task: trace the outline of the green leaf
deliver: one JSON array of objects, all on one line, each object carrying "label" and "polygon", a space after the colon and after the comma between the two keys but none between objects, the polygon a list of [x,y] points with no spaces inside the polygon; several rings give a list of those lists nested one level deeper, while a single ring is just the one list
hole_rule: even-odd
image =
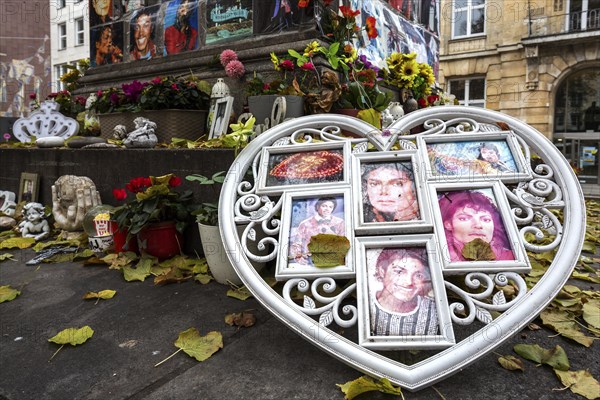
[{"label": "green leaf", "polygon": [[253,297],[252,293],[244,286],[237,288],[228,290],[226,294],[229,297],[235,298],[239,300],[245,301],[249,298]]},{"label": "green leaf", "polygon": [[574,270],[571,276],[571,277],[575,279],[578,279],[595,283],[600,283],[600,276],[593,276],[588,273],[582,273],[575,271]]},{"label": "green leaf", "polygon": [[0,303],[1,303],[14,300],[17,296],[21,294],[21,292],[13,288],[12,288],[8,285],[4,286],[0,286]]},{"label": "green leaf", "polygon": [[565,371],[555,370],[556,374],[563,384],[567,387],[574,393],[581,395],[590,400],[600,398],[600,383],[592,376],[590,372],[586,370],[572,371]]},{"label": "green leaf", "polygon": [[87,259],[95,256],[95,253],[90,249],[86,249],[82,251],[74,254],[73,255],[73,260]]},{"label": "green leaf", "polygon": [[132,263],[137,259],[137,255],[132,252],[123,252],[116,254],[117,253],[110,254],[102,258],[101,260],[106,263],[110,265],[109,269],[120,269]]},{"label": "green leaf", "polygon": [[97,299],[109,299],[113,298],[117,291],[113,290],[103,290],[99,292],[87,292],[83,297],[84,300]]},{"label": "green leaf", "polygon": [[2,253],[4,254],[0,254],[0,261],[3,261],[9,259],[15,261],[13,257],[15,257],[10,253]]},{"label": "green leaf", "polygon": [[567,312],[559,310],[546,309],[539,315],[545,325],[551,328],[561,335],[577,342],[589,348],[593,343],[594,339],[586,336],[579,330],[579,326]]},{"label": "green leaf", "polygon": [[489,243],[479,238],[477,238],[465,244],[463,248],[461,253],[463,257],[467,260],[480,261],[492,261],[496,259],[496,256]]},{"label": "green leaf", "polygon": [[52,247],[57,247],[61,246],[68,247],[77,247],[81,246],[81,242],[78,240],[56,240],[54,241],[40,242],[36,244],[33,248],[34,251],[38,252],[47,248]]},{"label": "green leaf", "polygon": [[13,238],[9,238],[1,242],[0,243],[0,249],[5,249],[16,248],[23,249],[28,248],[34,245],[36,241],[32,238],[15,237]]},{"label": "green leaf", "polygon": [[125,280],[129,282],[132,281],[144,281],[151,273],[151,269],[153,264],[153,260],[149,258],[142,258],[135,267],[127,266],[123,266],[123,275]]},{"label": "green leaf", "polygon": [[47,341],[62,345],[67,344],[74,346],[85,343],[94,333],[93,329],[87,325],[81,328],[68,328],[60,332]]},{"label": "green leaf", "polygon": [[207,359],[220,349],[223,348],[223,342],[221,333],[216,331],[209,332],[206,336],[200,336],[200,335],[197,329],[192,327],[187,330],[180,333],[178,339],[174,342],[175,346],[183,350],[187,354],[201,362]]},{"label": "green leaf", "polygon": [[600,300],[596,299],[591,299],[583,305],[583,319],[591,326],[595,328],[600,329]]},{"label": "green leaf", "polygon": [[207,284],[214,279],[211,275],[207,274],[199,273],[194,276],[194,280],[202,284]]},{"label": "green leaf", "polygon": [[367,392],[374,391],[378,391],[387,394],[398,395],[402,395],[401,389],[393,386],[388,379],[382,378],[384,379],[376,380],[368,376],[363,376],[355,380],[347,382],[344,385],[338,384],[337,385],[345,395],[345,399],[350,400],[354,399],[355,397]]},{"label": "green leaf", "polygon": [[506,355],[498,358],[498,362],[500,363],[502,367],[508,370],[519,370],[524,371],[524,369],[523,362],[518,358],[512,355]]},{"label": "green leaf", "polygon": [[513,347],[515,352],[524,358],[539,364],[546,364],[556,369],[566,371],[568,370],[570,366],[567,355],[563,348],[558,345],[552,350],[545,349],[536,344],[531,345],[525,344],[518,344]]},{"label": "green leaf", "polygon": [[375,128],[380,129],[381,127],[381,113],[371,108],[368,109],[360,110],[357,115],[358,118],[374,126]]},{"label": "green leaf", "polygon": [[350,248],[350,241],[344,236],[329,234],[317,234],[319,235],[312,236],[308,245],[308,249],[311,254],[312,260],[316,267],[325,268],[334,267],[342,265],[345,265],[345,258]]}]

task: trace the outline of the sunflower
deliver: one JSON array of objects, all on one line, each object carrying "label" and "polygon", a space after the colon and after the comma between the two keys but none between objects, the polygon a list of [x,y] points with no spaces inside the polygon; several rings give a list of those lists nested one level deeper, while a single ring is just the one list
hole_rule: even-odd
[{"label": "sunflower", "polygon": [[414,60],[405,61],[401,66],[400,71],[400,79],[407,82],[412,82],[418,76],[419,72],[419,64]]}]

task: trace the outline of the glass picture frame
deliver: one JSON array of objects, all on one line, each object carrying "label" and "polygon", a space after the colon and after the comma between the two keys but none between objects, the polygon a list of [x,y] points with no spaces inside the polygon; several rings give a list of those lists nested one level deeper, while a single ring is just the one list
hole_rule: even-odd
[{"label": "glass picture frame", "polygon": [[407,349],[428,349],[449,347],[455,343],[454,333],[442,274],[437,241],[435,235],[431,234],[395,235],[390,237],[376,236],[356,237],[354,247],[356,271],[358,322],[358,343],[363,347],[376,350]]},{"label": "glass picture frame", "polygon": [[263,148],[261,153],[256,194],[278,195],[287,190],[295,190],[306,189],[317,190],[324,187],[333,188],[344,186],[349,186],[350,178],[350,143],[343,141],[314,143],[278,146],[271,146]]},{"label": "glass picture frame", "polygon": [[447,183],[438,183],[430,185],[430,198],[432,199],[435,228],[440,242],[442,262],[444,273],[456,273],[483,272],[490,273],[507,271],[525,273],[529,272],[531,268],[522,240],[500,182],[477,182],[457,184]]},{"label": "glass picture frame", "polygon": [[356,202],[355,213],[356,231],[357,235],[367,234],[433,232],[433,227],[427,192],[422,185],[419,155],[415,150],[406,150],[402,151],[352,154],[352,183]]},{"label": "glass picture frame", "polygon": [[[335,190],[287,191],[283,196],[281,216],[280,244],[279,255],[277,259],[275,276],[278,281],[296,277],[316,278],[324,276],[342,278],[354,278],[354,270],[351,247],[353,242],[351,192],[349,188],[341,188]],[[323,234],[343,236],[347,238],[351,249],[347,253],[343,264],[326,267],[318,267],[314,265],[309,248],[310,240],[318,234]]]},{"label": "glass picture frame", "polygon": [[505,183],[517,183],[531,179],[531,169],[526,163],[522,152],[514,135],[508,131],[503,132],[496,132],[469,134],[467,133],[417,137],[417,143],[423,160],[427,179],[451,183],[500,180]]}]

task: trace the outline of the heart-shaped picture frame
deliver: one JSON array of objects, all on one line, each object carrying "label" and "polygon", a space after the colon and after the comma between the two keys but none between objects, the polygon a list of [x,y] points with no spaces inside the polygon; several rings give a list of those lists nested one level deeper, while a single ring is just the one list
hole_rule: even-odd
[{"label": "heart-shaped picture frame", "polygon": [[[517,333],[548,305],[570,276],[582,247],[585,230],[585,208],[581,188],[567,160],[543,135],[525,123],[500,113],[472,107],[444,106],[418,110],[403,117],[382,132],[360,120],[335,114],[315,115],[289,120],[256,137],[240,154],[225,178],[219,205],[219,228],[230,259],[240,278],[261,304],[291,329],[327,353],[369,375],[386,379],[409,390],[419,390],[462,370]],[[271,154],[280,146],[297,146],[297,155],[323,143],[343,143],[343,169],[351,177],[319,186],[318,192],[311,183],[278,186],[262,192],[259,186]],[[529,288],[523,274],[530,270],[529,254],[555,251],[554,259],[546,274]],[[282,285],[274,288],[252,266],[251,261],[276,263]],[[325,261],[340,254],[348,263],[342,274],[332,274]],[[406,365],[399,353],[418,350],[415,364]],[[311,226],[331,235],[326,240],[310,233]],[[330,241],[331,237],[347,240],[349,247]],[[248,244],[257,244],[262,255],[253,254]],[[240,240],[235,227],[240,225],[245,228]],[[386,174],[372,175],[376,168]],[[551,210],[561,210],[560,217]]]}]

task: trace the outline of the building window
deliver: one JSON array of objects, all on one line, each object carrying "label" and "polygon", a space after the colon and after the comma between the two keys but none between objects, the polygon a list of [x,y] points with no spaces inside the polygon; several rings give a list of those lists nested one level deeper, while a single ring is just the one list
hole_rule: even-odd
[{"label": "building window", "polygon": [[62,23],[58,25],[58,48],[59,50],[66,49],[67,45],[67,32],[66,23]]},{"label": "building window", "polygon": [[456,0],[452,2],[453,8],[452,33],[452,37],[456,38],[474,35],[479,35],[484,33],[485,7],[485,0]]},{"label": "building window", "polygon": [[79,18],[75,20],[75,33],[76,37],[75,38],[75,42],[77,46],[82,45],[84,45],[84,20],[83,18]]},{"label": "building window", "polygon": [[55,65],[55,75],[54,84],[55,90],[53,90],[57,92],[60,91],[65,90],[65,85],[64,83],[60,81],[60,77],[64,74],[70,70],[67,68],[67,64],[58,64],[60,65]]},{"label": "building window", "polygon": [[59,0],[58,3],[58,8],[62,8],[66,7],[66,0]]},{"label": "building window", "polygon": [[480,107],[485,107],[485,78],[471,78],[467,79],[448,80],[448,92],[456,96],[460,105]]}]

